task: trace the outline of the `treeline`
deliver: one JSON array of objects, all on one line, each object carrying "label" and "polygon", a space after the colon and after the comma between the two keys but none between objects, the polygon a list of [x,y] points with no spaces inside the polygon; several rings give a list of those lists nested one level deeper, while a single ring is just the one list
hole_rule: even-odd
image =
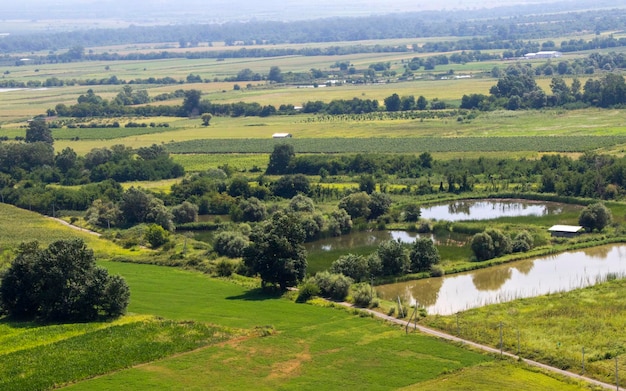
[{"label": "treeline", "polygon": [[230,45],[245,44],[262,44],[328,42],[444,36],[455,36],[464,37],[485,36],[497,40],[523,40],[561,36],[582,31],[619,31],[625,28],[624,9],[591,10],[587,8],[572,12],[572,4],[555,4],[554,9],[559,11],[550,12],[548,5],[542,5],[542,14],[538,13],[536,7],[501,8],[496,11],[485,9],[481,10],[435,11],[382,15],[357,18],[331,18],[292,22],[249,21],[245,23],[233,22],[220,24],[131,27],[120,29],[92,29],[83,31],[20,35],[10,35],[0,40],[0,50],[6,53],[15,52],[47,51],[76,46],[101,46],[140,43],[178,42],[180,46],[194,46],[201,42],[223,41]]},{"label": "treeline", "polygon": [[[119,144],[110,148],[95,148],[83,157],[79,156],[69,147],[55,154],[52,145],[52,138],[50,130],[44,121],[32,121],[26,132],[25,142],[0,143],[0,199],[5,202],[43,213],[51,213],[51,208],[78,210],[85,210],[95,197],[110,191],[118,191],[119,185],[113,185],[106,180],[117,182],[145,180],[157,180],[182,176],[185,172],[182,166],[173,162],[163,147],[156,145],[134,149]],[[65,188],[48,188],[49,184],[74,185],[87,185],[86,190],[78,192]]]},{"label": "treeline", "polygon": [[[561,76],[553,77],[550,84],[551,94],[547,94],[537,84],[534,78],[535,72],[529,65],[516,64],[508,67],[504,72],[504,74],[490,90],[490,95],[478,94],[463,95],[460,107],[464,109],[492,110],[499,108],[504,108],[509,110],[532,109],[540,109],[546,107],[563,107],[567,108],[600,107],[604,108],[613,107],[620,107],[626,104],[626,83],[623,76],[617,73],[605,73],[598,79],[588,79],[583,86],[579,78],[574,78],[569,86]],[[567,69],[567,64],[562,68]]]}]

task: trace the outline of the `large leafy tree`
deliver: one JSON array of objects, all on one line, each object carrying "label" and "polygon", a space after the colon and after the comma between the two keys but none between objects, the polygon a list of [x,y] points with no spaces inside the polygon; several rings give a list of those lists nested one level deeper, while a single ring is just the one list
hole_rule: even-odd
[{"label": "large leafy tree", "polygon": [[601,231],[608,225],[612,222],[612,213],[604,204],[600,203],[596,203],[588,206],[584,208],[581,212],[579,216],[579,224],[584,227],[588,231],[592,231],[594,230]]},{"label": "large leafy tree", "polygon": [[266,174],[272,174],[270,175],[280,174],[284,174],[289,172],[289,166],[295,156],[294,147],[290,144],[276,144],[269,160],[268,166],[266,170]]},{"label": "large leafy tree", "polygon": [[40,119],[31,121],[30,120],[27,130],[26,129],[25,141],[29,143],[38,142],[43,142],[49,144],[53,144],[54,140],[53,139],[52,134],[46,122]]},{"label": "large leafy tree", "polygon": [[303,244],[305,237],[305,233],[301,226],[298,216],[292,213],[276,212],[271,220],[256,227],[250,237],[251,243],[245,251],[243,259],[246,266],[254,273],[261,277],[263,284],[277,284],[283,290],[298,283],[304,278],[307,266],[306,253]]},{"label": "large leafy tree", "polygon": [[432,240],[429,238],[418,238],[413,244],[410,251],[409,256],[412,272],[418,272],[427,271],[434,265],[440,262],[440,256],[438,251]]},{"label": "large leafy tree", "polygon": [[130,292],[126,283],[121,277],[109,275],[105,269],[96,266],[93,251],[87,248],[84,242],[78,238],[53,242],[47,249],[40,249],[37,242],[23,243],[19,248],[17,256],[3,276],[0,285],[0,307],[3,311],[16,318],[35,319],[46,321],[87,321],[96,319],[100,316],[117,317],[124,313],[128,304]]}]

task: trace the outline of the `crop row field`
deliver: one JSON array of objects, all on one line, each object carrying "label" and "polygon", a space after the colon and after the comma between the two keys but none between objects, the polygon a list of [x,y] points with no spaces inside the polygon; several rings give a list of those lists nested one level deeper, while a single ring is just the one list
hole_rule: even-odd
[{"label": "crop row field", "polygon": [[113,322],[74,324],[63,324],[46,326],[7,322],[0,322],[0,390],[43,390],[107,373],[219,342],[232,337],[236,334],[219,327],[193,322],[175,322],[157,319],[153,317],[136,315],[121,318]]},{"label": "crop row field", "polygon": [[172,143],[166,145],[169,152],[177,154],[190,153],[194,154],[205,153],[271,153],[276,143],[287,143],[292,144],[296,153],[387,153],[391,151],[399,153],[442,152],[522,151],[555,152],[581,152],[610,147],[620,144],[626,144],[626,136],[549,136],[547,137],[462,137],[440,138],[429,137],[411,138],[333,138],[277,140],[271,139],[220,139],[200,140]]}]

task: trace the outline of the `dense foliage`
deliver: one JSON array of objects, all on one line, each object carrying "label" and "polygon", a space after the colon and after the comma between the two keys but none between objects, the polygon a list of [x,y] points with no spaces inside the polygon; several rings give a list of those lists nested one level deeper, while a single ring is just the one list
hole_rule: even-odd
[{"label": "dense foliage", "polygon": [[302,244],[305,238],[305,232],[298,223],[298,217],[292,214],[278,212],[273,215],[272,219],[255,227],[250,237],[251,242],[244,252],[244,263],[252,272],[260,276],[264,284],[277,284],[283,290],[290,286],[294,286],[304,278],[307,264],[306,253]]},{"label": "dense foliage", "polygon": [[45,249],[40,249],[37,242],[25,243],[20,246],[17,256],[3,276],[0,285],[0,308],[14,318],[35,319],[46,321],[87,321],[96,319],[100,316],[115,317],[122,315],[125,311],[129,300],[129,288],[121,277],[108,275],[106,270],[96,266],[93,253],[79,238],[54,242]]}]

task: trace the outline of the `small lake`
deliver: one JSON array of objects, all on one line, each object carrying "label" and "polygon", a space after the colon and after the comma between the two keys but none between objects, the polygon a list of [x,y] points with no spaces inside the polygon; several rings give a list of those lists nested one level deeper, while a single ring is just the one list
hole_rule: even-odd
[{"label": "small lake", "polygon": [[398,230],[383,230],[381,231],[360,231],[337,237],[326,238],[306,243],[304,245],[308,253],[348,250],[364,247],[376,247],[383,242],[391,240],[398,240],[404,243],[410,244],[420,237],[429,237],[437,243],[443,243],[456,242],[465,243],[468,239],[467,235],[451,233],[447,233],[443,235],[435,235],[430,233],[422,234]]},{"label": "small lake", "polygon": [[409,302],[425,307],[429,314],[451,315],[457,312],[490,304],[505,302],[520,298],[531,297],[572,290],[596,284],[605,280],[610,275],[616,275],[620,278],[626,275],[626,244],[600,246],[551,256],[520,261],[479,270],[447,276],[387,285],[376,287],[379,297],[394,300],[399,296],[404,298]]},{"label": "small lake", "polygon": [[504,200],[500,199],[488,200],[482,199],[480,200],[460,200],[438,205],[434,205],[421,208],[421,217],[427,219],[452,221],[473,220],[484,220],[505,217],[532,216],[541,216],[559,214],[566,212],[575,211],[582,209],[580,205],[573,205],[560,203],[540,201],[518,200]]}]

